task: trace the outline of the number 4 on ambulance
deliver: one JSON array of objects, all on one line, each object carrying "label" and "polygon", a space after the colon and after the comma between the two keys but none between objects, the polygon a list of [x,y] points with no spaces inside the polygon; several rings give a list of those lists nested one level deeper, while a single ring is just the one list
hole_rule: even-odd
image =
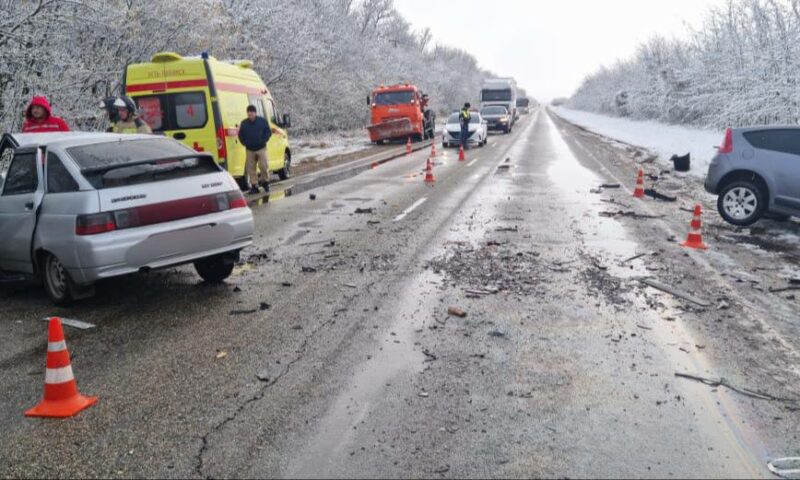
[{"label": "number 4 on ambulance", "polygon": [[290,176],[292,155],[287,130],[290,126],[289,115],[280,115],[277,104],[264,82],[254,70],[251,61],[223,62],[204,53],[198,57],[185,57],[169,51],[153,55],[151,62],[130,65],[126,68],[124,82],[126,94],[132,97],[142,113],[142,119],[150,125],[153,131],[174,138],[192,148],[212,154],[219,163],[236,178],[243,189],[247,187],[245,171],[245,149],[238,140],[238,126],[246,116],[247,105],[254,105],[258,113],[269,121],[273,134],[268,144],[269,170],[284,180]]}]

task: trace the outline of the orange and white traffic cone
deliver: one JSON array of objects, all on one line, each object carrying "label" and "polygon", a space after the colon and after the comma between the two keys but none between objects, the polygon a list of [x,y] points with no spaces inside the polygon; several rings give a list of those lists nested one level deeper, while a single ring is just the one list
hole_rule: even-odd
[{"label": "orange and white traffic cone", "polygon": [[463,145],[459,147],[459,151],[458,160],[461,161],[465,161],[466,159],[464,150]]},{"label": "orange and white traffic cone", "polygon": [[435,183],[435,179],[433,173],[433,166],[431,161],[430,158],[427,161],[427,165],[426,165],[424,182],[430,184],[431,184]]},{"label": "orange and white traffic cone", "polygon": [[644,173],[641,167],[638,172],[636,183],[636,187],[633,193],[633,197],[638,198],[642,198],[645,196],[644,187]]},{"label": "orange and white traffic cone", "polygon": [[407,143],[406,146],[406,153],[407,155],[412,153],[412,146],[411,137],[408,137]]},{"label": "orange and white traffic cone", "polygon": [[432,144],[432,147],[430,157],[432,158],[436,158],[437,154],[435,144],[435,140]]},{"label": "orange and white traffic cone", "polygon": [[694,249],[706,250],[709,247],[703,242],[701,230],[702,224],[701,220],[702,208],[700,204],[697,204],[695,208],[693,218],[690,224],[690,231],[685,242],[681,243],[681,246]]},{"label": "orange and white traffic cone", "polygon": [[69,354],[66,345],[60,318],[51,318],[49,323],[48,346],[47,353],[44,392],[43,400],[36,406],[26,411],[24,416],[35,417],[50,417],[61,418],[70,417],[91,406],[97,402],[97,397],[87,397],[80,394],[72,371]]}]

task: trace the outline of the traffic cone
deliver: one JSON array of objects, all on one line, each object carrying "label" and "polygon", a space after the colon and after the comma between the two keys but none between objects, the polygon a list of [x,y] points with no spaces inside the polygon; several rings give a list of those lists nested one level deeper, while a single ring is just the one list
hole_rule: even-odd
[{"label": "traffic cone", "polygon": [[425,173],[425,177],[424,182],[430,184],[431,184],[435,183],[435,179],[433,173],[433,167],[430,158],[427,161],[427,163]]},{"label": "traffic cone", "polygon": [[81,395],[78,391],[71,366],[69,354],[66,345],[60,318],[51,318],[49,324],[48,345],[46,361],[46,368],[43,400],[36,406],[26,411],[24,416],[35,417],[50,417],[61,418],[70,417],[91,406],[97,402],[97,397],[88,397]]},{"label": "traffic cone", "polygon": [[641,167],[638,172],[636,183],[636,187],[632,195],[636,198],[642,198],[645,196],[644,187],[644,173]]},{"label": "traffic cone", "polygon": [[459,151],[458,160],[460,161],[464,161],[466,160],[463,146],[464,145],[460,146]]},{"label": "traffic cone", "polygon": [[408,137],[407,143],[406,146],[406,153],[407,155],[412,153],[412,146],[411,137]]},{"label": "traffic cone", "polygon": [[437,154],[435,146],[435,140],[432,144],[431,154],[430,157],[432,158],[436,158]]},{"label": "traffic cone", "polygon": [[697,204],[695,208],[693,218],[690,224],[690,231],[685,242],[681,243],[681,246],[689,248],[705,250],[709,248],[703,241],[701,231],[702,221],[701,223],[702,208],[700,204]]}]

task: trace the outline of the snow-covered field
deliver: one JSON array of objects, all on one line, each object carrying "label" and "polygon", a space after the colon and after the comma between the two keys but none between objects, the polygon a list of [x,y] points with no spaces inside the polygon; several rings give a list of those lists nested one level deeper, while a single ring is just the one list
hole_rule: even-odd
[{"label": "snow-covered field", "polygon": [[724,136],[725,132],[669,125],[651,121],[638,121],[557,107],[551,107],[556,114],[568,121],[599,134],[627,143],[646,148],[659,155],[659,162],[672,169],[672,154],[683,155],[687,152],[691,153],[691,167],[690,174],[698,178],[705,178],[709,164]]}]

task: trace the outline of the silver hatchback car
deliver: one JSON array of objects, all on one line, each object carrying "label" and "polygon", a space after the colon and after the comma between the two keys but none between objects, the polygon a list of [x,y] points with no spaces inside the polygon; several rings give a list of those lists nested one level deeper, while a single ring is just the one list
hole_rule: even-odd
[{"label": "silver hatchback car", "polygon": [[718,210],[722,217],[731,224],[744,226],[753,224],[766,214],[779,218],[786,218],[800,215],[800,127],[758,127],[727,129],[723,143],[711,163],[705,181],[705,190],[718,196]]},{"label": "silver hatchback car", "polygon": [[40,276],[48,296],[58,305],[94,295],[93,284],[98,280],[135,272],[193,263],[199,275],[207,282],[221,282],[231,274],[240,250],[252,243],[254,227],[252,212],[233,178],[219,167],[211,156],[197,152],[172,139],[145,135],[121,135],[102,133],[49,133],[45,134],[5,134],[0,141],[0,275],[27,274]]}]

